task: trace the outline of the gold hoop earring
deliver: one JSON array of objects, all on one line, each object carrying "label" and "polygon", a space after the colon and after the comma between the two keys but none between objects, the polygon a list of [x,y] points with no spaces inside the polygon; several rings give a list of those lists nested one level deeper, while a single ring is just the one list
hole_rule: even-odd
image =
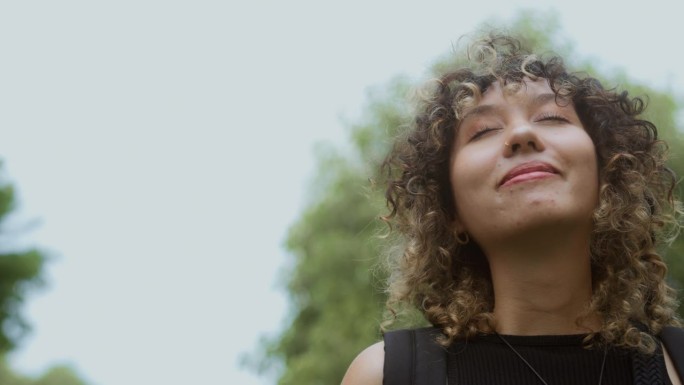
[{"label": "gold hoop earring", "polygon": [[461,245],[465,245],[469,243],[470,240],[467,232],[463,232],[461,233],[457,233],[456,235],[456,239],[457,243]]}]

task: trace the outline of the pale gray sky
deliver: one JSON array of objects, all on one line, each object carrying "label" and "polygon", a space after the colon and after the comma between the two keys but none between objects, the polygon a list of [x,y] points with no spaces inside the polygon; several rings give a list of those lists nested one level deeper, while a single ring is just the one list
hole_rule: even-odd
[{"label": "pale gray sky", "polygon": [[312,145],[323,140],[343,144],[347,135],[340,116],[353,120],[363,106],[366,89],[402,73],[419,79],[435,58],[448,51],[457,39],[491,16],[508,19],[520,8],[557,11],[566,35],[575,42],[579,53],[600,58],[608,68],[624,68],[632,77],[684,91],[684,55],[674,40],[684,35],[681,19],[682,6],[670,1],[654,0],[638,7],[598,1],[552,2],[546,1],[412,2],[382,1],[312,2],[175,0],[59,1],[0,1],[0,156],[21,197],[21,210],[16,223],[39,218],[41,224],[24,239],[47,250],[53,258],[47,267],[48,289],[32,295],[24,311],[35,330],[11,356],[11,364],[27,373],[38,373],[54,363],[69,362],[94,385],[193,384],[271,384],[237,368],[239,353],[252,350],[260,334],[278,331],[286,312],[285,297],[275,286],[277,272],[288,261],[282,245],[287,229],[304,205],[306,183],[314,171]]}]

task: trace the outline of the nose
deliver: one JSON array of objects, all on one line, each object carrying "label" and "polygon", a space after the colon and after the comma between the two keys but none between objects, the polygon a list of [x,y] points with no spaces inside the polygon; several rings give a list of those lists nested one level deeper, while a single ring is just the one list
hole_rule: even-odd
[{"label": "nose", "polygon": [[533,152],[539,152],[544,151],[545,147],[541,138],[530,124],[526,122],[522,122],[513,126],[512,127],[504,143],[504,153],[507,158],[518,153]]}]

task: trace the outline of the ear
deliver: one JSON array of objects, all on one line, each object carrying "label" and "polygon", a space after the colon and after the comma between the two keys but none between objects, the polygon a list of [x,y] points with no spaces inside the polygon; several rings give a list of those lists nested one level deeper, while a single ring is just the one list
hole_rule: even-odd
[{"label": "ear", "polygon": [[453,220],[452,223],[452,228],[455,234],[460,234],[466,232],[467,232],[467,230],[465,226],[458,216],[459,215],[455,215]]},{"label": "ear", "polygon": [[465,226],[464,226],[463,222],[456,217],[452,223],[452,228],[453,234],[456,240],[456,242],[462,246],[467,245],[470,241],[470,237]]}]

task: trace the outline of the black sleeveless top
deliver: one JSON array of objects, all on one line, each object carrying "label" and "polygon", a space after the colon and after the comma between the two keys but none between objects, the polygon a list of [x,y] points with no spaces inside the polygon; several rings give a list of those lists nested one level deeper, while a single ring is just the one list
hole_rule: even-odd
[{"label": "black sleeveless top", "polygon": [[[481,335],[466,341],[456,341],[448,348],[448,385],[534,385],[542,383],[528,366],[497,335]],[[588,349],[582,347],[583,335],[543,336],[507,336],[502,337],[513,346],[541,376],[548,385],[598,385],[604,354],[604,348]],[[603,376],[602,385],[633,385],[635,376],[661,377],[664,385],[671,385],[661,351],[655,360],[655,369],[648,373],[635,372],[634,367],[640,367],[644,365],[634,365],[642,356],[630,350],[615,348],[608,348]]]}]

